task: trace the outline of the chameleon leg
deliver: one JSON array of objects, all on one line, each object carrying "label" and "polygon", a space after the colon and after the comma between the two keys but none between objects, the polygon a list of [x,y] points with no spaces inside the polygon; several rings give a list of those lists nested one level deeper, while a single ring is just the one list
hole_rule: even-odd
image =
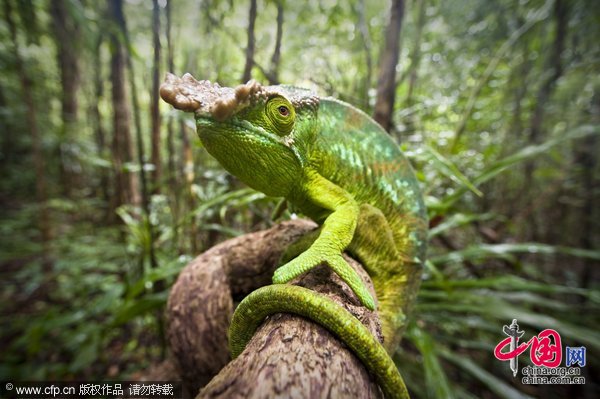
[{"label": "chameleon leg", "polygon": [[415,263],[399,251],[391,229],[386,218],[379,209],[368,204],[362,204],[355,234],[353,240],[348,249],[362,263],[372,279],[378,299],[378,310],[382,324],[384,339],[384,345],[389,353],[393,353],[399,344],[406,321],[406,313],[414,299],[420,277],[420,270],[415,271]]},{"label": "chameleon leg", "polygon": [[273,314],[283,312],[296,314],[315,321],[340,338],[357,356],[375,377],[387,397],[392,398],[409,398],[408,393],[404,383],[393,361],[382,346],[362,323],[345,309],[328,298],[303,287],[291,285],[273,285],[263,287],[251,293],[239,304],[233,316],[229,331],[229,343],[233,358],[237,357],[244,349],[256,330],[266,317]]},{"label": "chameleon leg", "polygon": [[[370,293],[364,293],[362,289],[366,289],[360,281],[360,278],[353,268],[349,268],[345,260],[341,257],[334,256],[327,259],[328,264],[349,286],[355,293],[360,293],[365,296],[368,295],[370,298]],[[308,250],[319,237],[321,232],[320,228],[307,233],[295,242],[290,245],[282,255],[280,263],[284,264],[288,263],[293,259]]]},{"label": "chameleon leg", "polygon": [[312,246],[312,245],[320,235],[321,230],[322,229],[318,228],[308,232],[292,243],[288,246],[280,258],[279,265],[283,265],[287,263],[298,256]]},{"label": "chameleon leg", "polygon": [[357,272],[344,261],[341,254],[350,243],[354,234],[359,213],[359,207],[351,196],[344,190],[315,172],[311,173],[307,172],[304,195],[312,204],[316,208],[329,213],[322,225],[319,236],[309,248],[297,257],[275,271],[273,278],[274,284],[283,284],[322,263],[328,264],[351,288],[364,306],[371,310],[375,309],[375,303],[371,295],[362,282]]}]

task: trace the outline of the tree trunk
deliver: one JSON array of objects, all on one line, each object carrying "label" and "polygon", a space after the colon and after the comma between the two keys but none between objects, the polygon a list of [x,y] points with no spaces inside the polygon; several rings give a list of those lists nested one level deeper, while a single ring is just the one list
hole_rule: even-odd
[{"label": "tree trunk", "polygon": [[[9,134],[4,134],[1,138],[2,147],[0,151],[2,152],[2,160],[7,164],[11,164],[16,158],[14,154],[14,137]],[[0,112],[0,124],[7,132],[12,131],[14,127],[10,120],[4,112]],[[8,106],[6,97],[4,93],[4,88],[0,83],[0,110],[4,110]]]},{"label": "tree trunk", "polygon": [[[538,143],[542,132],[545,109],[546,104],[549,99],[557,81],[562,76],[563,70],[563,66],[561,58],[564,48],[568,18],[567,17],[567,6],[564,0],[557,0],[554,7],[555,31],[555,35],[552,47],[552,51],[548,59],[548,64],[551,72],[547,79],[543,82],[537,94],[536,99],[535,107],[531,118],[529,140],[530,144]],[[533,163],[528,163],[528,174],[532,173]]]},{"label": "tree trunk", "polygon": [[385,42],[385,47],[380,59],[380,67],[377,88],[377,98],[374,111],[374,118],[387,132],[391,131],[396,89],[395,81],[396,79],[396,67],[398,63],[400,50],[400,35],[404,10],[404,0],[392,0],[389,24],[386,29]]},{"label": "tree trunk", "polygon": [[152,133],[151,158],[154,168],[152,175],[153,184],[152,193],[158,193],[160,188],[161,167],[160,146],[161,148],[160,135],[160,125],[161,121],[159,109],[159,96],[160,52],[161,47],[160,38],[160,8],[157,0],[153,0],[153,19],[152,28],[153,34],[154,56],[152,78],[151,107],[151,129]]},{"label": "tree trunk", "polygon": [[267,77],[270,84],[275,85],[280,84],[279,77],[279,69],[281,57],[281,46],[283,34],[284,13],[284,9],[283,0],[278,0],[276,3],[277,10],[277,14],[276,18],[277,22],[276,35],[276,40],[274,50],[271,59],[271,63],[269,75]]},{"label": "tree trunk", "polygon": [[[552,46],[552,51],[547,61],[549,66],[550,74],[547,79],[543,82],[537,94],[535,105],[530,124],[530,130],[528,140],[530,145],[539,143],[542,133],[546,105],[554,89],[556,83],[563,73],[563,66],[561,58],[564,48],[564,44],[567,32],[567,3],[563,0],[557,0],[554,6],[553,16],[555,20],[555,34]],[[525,183],[523,187],[529,190],[532,186],[534,178],[535,160],[530,160],[525,165]],[[529,223],[531,229],[530,240],[537,240],[538,232],[538,221],[534,214]],[[536,199],[530,199],[531,202]]]},{"label": "tree trunk", "polygon": [[78,57],[80,29],[69,13],[64,0],[50,1],[50,13],[52,17],[52,26],[56,41],[58,62],[61,79],[62,93],[61,97],[62,119],[63,124],[60,133],[59,151],[61,183],[64,195],[70,198],[72,189],[78,186],[77,173],[74,169],[74,160],[68,145],[74,139],[78,112],[77,93],[80,82]]},{"label": "tree trunk", "polygon": [[266,78],[268,80],[269,84],[276,85],[280,83],[279,78],[279,71],[281,55],[281,46],[283,34],[284,10],[284,0],[276,0],[275,2],[277,9],[276,24],[277,22],[276,31],[276,37],[275,44],[269,67],[267,68],[262,66],[254,60],[252,54],[252,66],[256,66]]},{"label": "tree trunk", "polygon": [[[99,105],[104,94],[102,66],[101,47],[104,39],[103,35],[99,33],[96,43],[94,57],[94,100],[90,106],[93,120],[95,140],[98,155],[103,158],[107,155],[106,140],[106,133],[103,127],[103,118],[101,114]],[[109,180],[108,172],[106,168],[100,168],[100,190],[105,204],[109,204],[110,199]],[[106,215],[105,220],[109,220],[111,215]]]},{"label": "tree trunk", "polygon": [[[229,240],[200,255],[183,270],[171,291],[167,310],[169,322],[168,335],[172,350],[185,384],[192,395],[204,386],[198,396],[203,398],[230,397],[352,397],[360,393],[361,397],[382,397],[379,388],[361,363],[347,348],[325,329],[309,320],[289,314],[281,314],[271,317],[259,328],[243,353],[236,359],[230,362],[227,344],[227,331],[233,309],[233,298],[239,298],[259,287],[270,283],[272,274],[282,253],[289,244],[317,226],[311,222],[298,220],[281,223],[268,230],[249,234]],[[346,308],[367,326],[373,334],[381,339],[380,328],[376,312],[371,312],[362,307],[348,287],[327,266],[320,266],[293,282],[311,289],[329,297]],[[358,263],[347,257],[347,261],[357,269],[373,293],[369,278]]]},{"label": "tree trunk", "polygon": [[46,182],[46,165],[42,147],[42,143],[37,120],[37,112],[33,96],[33,91],[32,82],[27,70],[21,57],[17,34],[17,29],[12,16],[12,8],[10,0],[4,0],[4,9],[6,21],[8,26],[14,53],[16,68],[20,83],[27,112],[25,119],[31,138],[33,159],[35,174],[35,187],[36,201],[39,207],[38,223],[44,250],[43,254],[45,266],[50,267],[49,259],[50,253],[49,243],[52,237],[51,231],[49,211],[47,205],[48,196]]},{"label": "tree trunk", "polygon": [[370,102],[369,101],[369,93],[371,86],[373,65],[371,52],[372,50],[372,43],[366,19],[365,0],[359,0],[357,7],[357,11],[358,16],[357,21],[357,28],[360,33],[365,55],[366,75],[364,79],[362,97],[363,95],[363,103],[362,107],[365,111],[369,109]]},{"label": "tree trunk", "polygon": [[254,62],[255,41],[254,30],[257,13],[257,0],[250,0],[249,19],[247,34],[246,61],[243,74],[241,80],[242,83],[245,83],[251,79],[251,73]]},{"label": "tree trunk", "polygon": [[552,3],[546,2],[543,6],[538,9],[527,19],[525,23],[512,33],[506,41],[502,44],[488,64],[482,75],[478,80],[467,100],[467,103],[455,131],[455,136],[451,145],[451,151],[455,153],[462,136],[466,129],[466,125],[472,115],[476,101],[485,86],[500,63],[502,59],[514,46],[518,39],[522,36],[537,23],[545,20],[545,8]]},{"label": "tree trunk", "polygon": [[[133,63],[129,49],[131,45],[129,34],[124,16],[123,17],[120,26],[125,45],[125,58],[129,73],[129,79],[134,118],[136,137],[138,161],[140,169],[141,195],[141,202],[147,230],[150,237],[147,252],[143,253],[141,265],[140,275],[144,274],[143,265],[143,260],[147,254],[152,268],[157,268],[158,264],[155,254],[155,238],[154,229],[150,219],[149,198],[148,186],[144,166],[144,147],[140,111],[140,107],[137,95],[137,88]],[[155,290],[161,290],[163,282],[158,280],[154,285]],[[134,190],[136,194],[135,203],[139,203],[139,198],[138,191]]]},{"label": "tree trunk", "polygon": [[413,97],[417,79],[417,74],[421,59],[421,43],[422,33],[425,21],[426,0],[420,0],[419,2],[418,15],[416,25],[416,30],[415,39],[412,58],[410,68],[408,72],[409,80],[406,103],[409,108],[413,105]]},{"label": "tree trunk", "polygon": [[39,45],[40,41],[41,31],[39,24],[36,10],[40,9],[39,5],[35,4],[33,0],[20,0],[16,2],[18,15],[21,20],[21,25],[24,30],[27,44],[34,44]]},{"label": "tree trunk", "polygon": [[[503,145],[500,150],[499,159],[514,153],[515,149],[520,147],[523,143],[524,125],[523,121],[524,107],[524,101],[527,95],[531,82],[536,77],[530,78],[532,71],[532,63],[528,56],[531,51],[530,46],[528,41],[524,40],[519,43],[518,50],[522,59],[521,63],[512,70],[506,88],[506,101],[513,103],[511,116],[507,127],[503,132],[502,141],[506,143],[513,143],[513,145]],[[516,215],[522,211],[521,207],[514,204],[519,204],[524,194],[524,185],[523,175],[519,174],[508,181],[504,181],[500,184],[493,185],[496,193],[490,193],[489,198],[496,198],[500,201],[492,201],[491,207],[500,210],[500,214],[506,215],[507,220],[515,220]],[[506,224],[499,227],[499,233],[502,237],[505,228],[510,227]],[[522,17],[517,19],[519,25],[523,25]]]},{"label": "tree trunk", "polygon": [[[581,209],[581,215],[582,225],[580,228],[580,236],[579,240],[581,248],[588,250],[592,250],[598,247],[596,239],[598,231],[597,215],[598,211],[597,207],[599,196],[597,188],[600,184],[597,168],[598,161],[597,159],[599,148],[597,135],[589,135],[584,140],[581,147],[576,151],[575,160],[579,166],[581,171],[583,183],[583,203]],[[587,288],[593,286],[593,282],[598,281],[600,261],[586,260],[583,266],[583,270],[581,274],[580,287]],[[592,109],[593,121],[596,125],[600,123],[600,94],[596,93],[592,98]]]},{"label": "tree trunk", "polygon": [[[184,197],[188,208],[188,212],[192,212],[195,206],[194,195],[192,191],[192,185],[195,179],[194,168],[193,155],[185,124],[182,119],[180,122],[180,131],[182,143],[183,163],[183,168],[182,170],[184,186]],[[196,220],[193,215],[190,224],[188,233],[192,253],[196,254],[198,251],[197,231]]]},{"label": "tree trunk", "polygon": [[[425,22],[426,0],[420,0],[419,3],[416,31],[413,53],[410,67],[408,73],[409,80],[407,94],[405,103],[407,108],[410,109],[414,106],[414,93],[416,85],[418,71],[421,59],[421,49],[422,33]],[[414,109],[408,116],[406,134],[411,134],[415,129],[415,125],[416,119]]]},{"label": "tree trunk", "polygon": [[[168,181],[170,196],[170,204],[173,220],[178,221],[181,214],[180,198],[181,186],[178,182],[178,178],[176,162],[175,131],[174,120],[173,115],[169,115],[167,123],[167,157]],[[171,37],[172,18],[171,11],[171,6],[172,0],[168,0],[165,7],[166,15],[166,30],[167,52],[167,68],[169,72],[174,73],[174,58],[173,45]],[[174,229],[173,244],[177,247],[179,240],[179,235],[180,229]]]},{"label": "tree trunk", "polygon": [[[174,193],[177,191],[177,177],[175,161],[176,152],[175,147],[175,138],[173,117],[169,115],[167,127],[167,138],[168,160],[169,184],[171,192]],[[171,4],[172,0],[166,2],[166,29],[167,51],[167,67],[169,72],[174,73],[174,63],[173,46],[171,36]]]},{"label": "tree trunk", "polygon": [[[149,200],[150,200],[147,181],[144,166],[144,150],[140,111],[140,107],[137,95],[137,91],[134,67],[130,51],[132,45],[130,40],[126,22],[123,15],[120,26],[125,46],[125,57],[129,73],[129,79],[133,108],[137,147],[138,161],[140,168],[141,193],[142,207],[144,215],[143,220],[144,226],[149,236],[148,247],[142,247],[142,251],[140,259],[140,276],[143,276],[145,272],[144,264],[145,258],[149,259],[150,267],[154,269],[158,268],[158,263],[156,255],[155,246],[156,237],[154,227],[152,223],[150,215]],[[156,312],[157,328],[161,345],[161,356],[164,356],[164,350],[166,346],[163,326],[164,322],[162,312]],[[164,290],[164,280],[158,280],[153,283],[152,291],[156,293]],[[156,13],[158,5],[156,1],[154,11]],[[154,130],[151,135],[154,141]],[[158,96],[158,86],[156,92]]]},{"label": "tree trunk", "polygon": [[[531,70],[531,62],[528,56],[530,51],[528,42],[521,43],[522,54],[521,52],[522,61],[516,70],[511,71],[511,76],[509,80],[510,87],[509,92],[513,99],[514,107],[513,112],[508,131],[516,134],[515,138],[521,136],[523,132],[523,108],[522,103],[528,91],[528,77]],[[503,146],[504,155],[510,153],[515,150],[507,146]]]},{"label": "tree trunk", "polygon": [[[121,205],[134,203],[136,196],[136,184],[134,175],[126,169],[126,164],[131,162],[133,158],[133,152],[130,128],[130,110],[126,95],[125,76],[126,58],[125,49],[117,32],[111,31],[110,38],[112,54],[111,62],[112,99],[114,116],[113,120],[114,128],[112,147],[115,182],[115,199],[112,205],[112,212]],[[110,15],[116,26],[125,32],[125,21],[122,6],[122,0],[111,0],[109,4]]]},{"label": "tree trunk", "polygon": [[[200,247],[196,218],[193,214],[196,205],[195,196],[193,192],[193,185],[195,178],[195,169],[192,146],[190,141],[189,134],[195,137],[196,131],[192,128],[188,128],[183,119],[179,119],[179,137],[181,142],[179,162],[177,165],[178,177],[181,183],[181,189],[180,215],[189,215],[189,217],[183,219],[184,222],[182,226],[183,235],[188,241],[181,240],[179,243],[180,247],[179,252],[197,254]],[[193,54],[189,51],[184,54],[182,65],[182,70],[189,70],[193,64]]]}]

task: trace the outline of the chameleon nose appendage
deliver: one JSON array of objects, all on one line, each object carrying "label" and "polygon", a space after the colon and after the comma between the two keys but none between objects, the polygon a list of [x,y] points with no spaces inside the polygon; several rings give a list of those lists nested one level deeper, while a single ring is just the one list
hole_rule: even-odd
[{"label": "chameleon nose appendage", "polygon": [[185,74],[182,79],[173,74],[167,72],[164,83],[160,86],[160,95],[163,100],[177,109],[188,112],[192,112],[196,111],[202,107],[202,100],[198,93],[201,93],[202,88],[206,88],[211,83],[207,81],[198,81],[189,74]]},{"label": "chameleon nose appendage", "polygon": [[218,84],[205,80],[198,81],[191,74],[187,73],[180,78],[173,74],[167,73],[159,92],[162,99],[177,109],[188,112],[192,112],[212,118],[217,121],[223,121],[231,116],[236,112],[251,103],[268,97],[268,91],[259,83],[253,80],[234,88],[222,87]]}]

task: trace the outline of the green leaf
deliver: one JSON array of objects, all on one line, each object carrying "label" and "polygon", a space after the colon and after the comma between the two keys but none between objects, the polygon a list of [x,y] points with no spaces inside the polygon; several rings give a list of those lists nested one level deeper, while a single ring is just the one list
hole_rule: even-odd
[{"label": "green leaf", "polygon": [[240,208],[247,205],[266,198],[265,194],[253,190],[245,195],[239,197],[234,201],[230,204],[226,204],[221,207],[219,214],[222,220],[224,219],[227,211],[230,207]]},{"label": "green leaf", "polygon": [[[597,126],[589,125],[584,125],[564,135],[548,140],[541,144],[528,146],[514,154],[500,160],[494,163],[473,180],[473,185],[478,186],[490,180],[514,165],[542,154],[554,147],[567,141],[582,138],[592,134],[598,134],[600,131]],[[448,209],[468,191],[465,187],[461,187],[454,193],[443,199],[440,204],[442,209]]]},{"label": "green leaf", "polygon": [[438,152],[433,148],[429,146],[425,146],[424,151],[429,155],[427,158],[440,172],[455,182],[462,185],[470,190],[478,196],[483,196],[483,193],[474,186],[460,171],[451,161]]},{"label": "green leaf", "polygon": [[425,263],[425,270],[431,274],[435,280],[442,280],[445,278],[443,274],[430,260],[426,260]]},{"label": "green leaf", "polygon": [[425,383],[427,391],[429,397],[452,399],[455,395],[449,383],[445,372],[439,360],[436,346],[431,336],[418,327],[414,325],[407,332],[408,337],[417,348],[423,357],[423,365],[425,373]]},{"label": "green leaf", "polygon": [[428,281],[424,282],[422,288],[426,290],[437,288],[441,288],[445,290],[468,289],[478,289],[487,288],[499,291],[522,291],[543,293],[550,294],[578,294],[592,297],[593,292],[585,289],[551,284],[528,280],[518,276],[510,275],[505,275],[493,277],[476,279],[453,280],[433,281]]},{"label": "green leaf", "polygon": [[511,261],[515,261],[514,254],[525,253],[550,255],[557,254],[563,254],[593,260],[600,260],[600,251],[590,250],[560,246],[555,246],[538,243],[528,243],[508,244],[505,243],[501,244],[481,244],[475,245],[459,250],[450,252],[430,258],[431,262],[436,265],[469,261],[479,261],[489,259],[505,259]]},{"label": "green leaf", "polygon": [[177,274],[182,270],[178,267],[175,267],[171,264],[165,264],[163,263],[161,267],[147,271],[144,276],[134,283],[128,290],[127,295],[127,299],[134,299],[146,289],[147,285],[167,278]]},{"label": "green leaf", "polygon": [[127,302],[125,304],[114,316],[112,323],[113,326],[117,326],[126,323],[135,318],[161,308],[165,306],[167,300],[168,292],[162,292],[148,295],[141,298],[137,298]]},{"label": "green leaf", "polygon": [[432,303],[418,303],[416,307],[421,312],[450,312],[468,314],[478,314],[491,319],[497,320],[500,327],[502,322],[516,318],[521,323],[531,325],[539,331],[526,331],[529,336],[536,334],[546,328],[552,328],[558,331],[562,336],[585,344],[600,350],[600,334],[591,329],[539,313],[522,306],[518,306],[496,296],[493,291],[479,291],[475,293],[458,293],[451,298],[455,300],[444,300]]},{"label": "green leaf", "polygon": [[193,216],[200,216],[207,212],[208,209],[219,206],[219,208],[226,207],[230,207],[234,206],[233,204],[239,203],[240,199],[250,196],[255,200],[260,198],[264,198],[266,196],[261,193],[257,193],[255,190],[248,188],[238,190],[224,193],[213,198],[203,203],[196,208],[193,213]]},{"label": "green leaf", "polygon": [[446,220],[435,227],[429,230],[428,236],[431,238],[447,230],[469,224],[475,221],[486,221],[494,218],[496,216],[490,213],[480,214],[470,214],[456,213],[445,219]]},{"label": "green leaf", "polygon": [[200,230],[209,231],[216,231],[226,236],[231,237],[236,237],[241,235],[245,232],[232,228],[218,224],[214,223],[210,223],[208,224],[204,224],[198,227]]},{"label": "green leaf", "polygon": [[81,344],[76,352],[75,357],[68,367],[71,372],[78,372],[84,369],[89,366],[93,363],[97,361],[100,353],[99,346],[100,342],[100,338],[98,332],[94,332],[82,346]]},{"label": "green leaf", "polygon": [[533,399],[533,397],[520,392],[482,368],[470,359],[448,350],[443,349],[439,351],[442,356],[477,379],[490,389],[495,394],[500,398],[511,399]]},{"label": "green leaf", "polygon": [[[540,329],[553,328],[560,334],[563,339],[570,339],[578,343],[583,343],[590,346],[596,350],[600,350],[600,334],[594,330],[549,316],[517,306],[511,304],[504,301],[504,305],[499,313],[502,316],[507,320],[512,318],[516,318],[522,323],[534,326]],[[531,332],[530,336],[539,333],[539,331]]]}]

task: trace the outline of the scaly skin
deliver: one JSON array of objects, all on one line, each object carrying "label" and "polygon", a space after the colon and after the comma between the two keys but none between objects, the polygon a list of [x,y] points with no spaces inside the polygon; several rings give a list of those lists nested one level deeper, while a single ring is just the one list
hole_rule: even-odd
[{"label": "scaly skin", "polygon": [[308,216],[321,225],[317,235],[296,253],[287,254],[291,260],[276,270],[273,279],[275,286],[266,287],[248,296],[236,309],[230,332],[230,345],[235,356],[239,354],[266,315],[279,312],[298,313],[323,325],[339,336],[378,378],[382,387],[389,394],[406,391],[400,377],[390,371],[391,360],[381,346],[351,314],[311,291],[284,284],[321,263],[329,265],[350,287],[364,306],[375,310],[375,302],[355,271],[343,260],[341,253],[347,250],[361,261],[373,281],[378,301],[386,351],[392,354],[399,343],[406,317],[418,289],[425,254],[427,224],[424,206],[417,182],[409,163],[389,135],[367,115],[348,104],[329,98],[320,98],[306,90],[285,86],[262,86],[253,81],[231,89],[185,75],[182,79],[169,74],[161,89],[162,98],[177,108],[195,113],[198,133],[206,149],[231,173],[250,186],[268,195],[286,198],[293,208]]}]

